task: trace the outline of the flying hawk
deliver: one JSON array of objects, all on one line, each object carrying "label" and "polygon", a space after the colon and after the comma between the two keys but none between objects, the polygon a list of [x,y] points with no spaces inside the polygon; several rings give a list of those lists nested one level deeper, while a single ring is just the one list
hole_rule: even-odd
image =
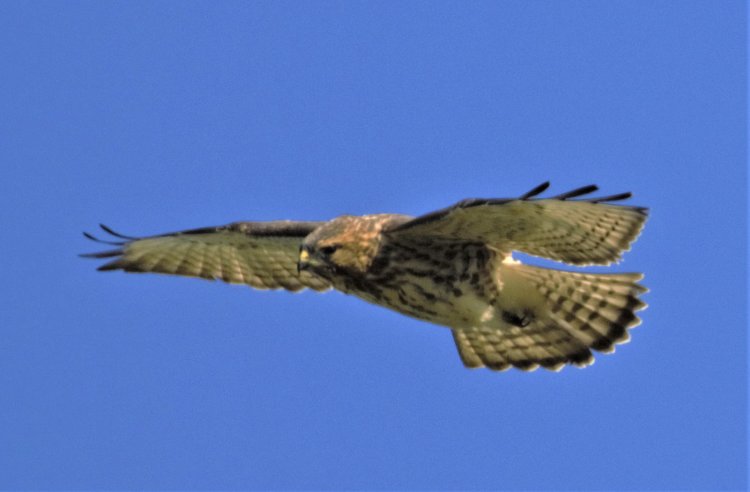
[{"label": "flying hawk", "polygon": [[548,181],[515,199],[470,199],[417,218],[399,214],[345,215],[326,222],[277,221],[269,222],[240,222],[141,238],[124,236],[105,226],[100,226],[118,241],[104,241],[84,232],[89,239],[116,245],[118,249],[81,256],[114,259],[98,268],[103,271],[152,272],[215,279],[262,289],[312,290],[321,291],[333,288],[395,311],[451,329],[462,363],[468,367],[486,367],[493,370],[546,368],[557,371],[567,364],[583,367],[593,363],[592,350],[611,353],[616,345],[630,340],[628,330],[640,322],[635,312],[647,306],[638,297],[647,290],[637,283],[643,276],[637,273],[597,274],[557,270],[524,265],[512,259],[513,250],[573,265],[608,265],[617,261],[639,234],[647,217],[647,208],[610,204],[631,197],[630,192],[598,198],[577,198],[598,190],[593,184],[550,198],[537,198],[549,185]]}]

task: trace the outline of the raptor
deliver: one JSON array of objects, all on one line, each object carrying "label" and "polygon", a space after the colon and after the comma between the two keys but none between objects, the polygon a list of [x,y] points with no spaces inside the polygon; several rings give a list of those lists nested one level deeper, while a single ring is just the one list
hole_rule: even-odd
[{"label": "raptor", "polygon": [[325,222],[292,221],[242,222],[145,237],[129,237],[100,226],[116,240],[106,241],[84,233],[91,240],[116,245],[116,249],[81,256],[111,260],[98,268],[103,271],[150,272],[203,278],[267,289],[324,291],[332,288],[425,321],[450,328],[464,366],[504,370],[509,368],[558,370],[568,364],[583,367],[594,362],[592,351],[613,352],[615,345],[629,341],[629,329],[641,322],[635,313],[647,305],[638,297],[645,292],[638,273],[601,274],[543,268],[524,264],[512,259],[513,250],[575,266],[608,265],[617,262],[638,236],[647,218],[647,208],[614,204],[631,197],[630,192],[595,198],[587,197],[598,189],[594,184],[545,199],[539,196],[549,187],[548,181],[514,199],[467,199],[449,207],[417,217],[398,214],[344,215]]}]

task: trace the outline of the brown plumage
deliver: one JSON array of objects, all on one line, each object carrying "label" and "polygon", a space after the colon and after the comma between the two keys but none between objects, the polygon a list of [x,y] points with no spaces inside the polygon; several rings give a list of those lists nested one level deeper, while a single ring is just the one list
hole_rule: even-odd
[{"label": "brown plumage", "polygon": [[123,236],[102,225],[118,241],[102,241],[86,233],[87,238],[116,245],[117,249],[82,256],[112,259],[98,270],[123,270],[127,272],[152,272],[223,280],[263,289],[283,289],[294,291],[309,288],[319,291],[333,288],[407,315],[451,328],[463,365],[501,370],[514,367],[529,371],[539,366],[556,371],[568,363],[581,367],[593,363],[592,351],[609,352],[629,339],[628,329],[640,323],[635,313],[646,306],[638,297],[647,290],[638,284],[641,274],[593,274],[532,267],[512,260],[514,250],[574,265],[607,265],[617,261],[637,237],[648,215],[645,208],[610,204],[630,197],[629,193],[590,199],[577,198],[597,190],[592,185],[550,198],[535,198],[549,186],[545,183],[516,199],[472,199],[416,218],[397,214],[343,216],[327,222],[243,222],[141,238]]}]

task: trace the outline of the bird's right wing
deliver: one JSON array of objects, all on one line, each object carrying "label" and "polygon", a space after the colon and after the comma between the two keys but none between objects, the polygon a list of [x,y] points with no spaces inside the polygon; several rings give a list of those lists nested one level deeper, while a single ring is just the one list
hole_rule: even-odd
[{"label": "bird's right wing", "polygon": [[229,283],[246,284],[259,289],[283,289],[294,291],[309,288],[319,291],[330,289],[330,283],[308,271],[298,272],[297,265],[300,245],[304,238],[323,222],[274,221],[270,222],[237,222],[223,226],[202,228],[142,238],[124,236],[102,225],[103,230],[116,237],[119,241],[104,241],[84,232],[86,237],[95,241],[116,245],[118,249],[103,252],[80,255],[89,258],[114,258],[110,262],[98,267],[100,271],[119,270],[130,272],[151,272],[222,280]]},{"label": "bird's right wing", "polygon": [[573,199],[597,190],[594,184],[549,198],[534,198],[546,189],[550,183],[544,183],[520,197],[513,199],[475,199],[465,200],[450,207],[427,214],[391,228],[388,232],[390,236],[402,239],[417,238],[431,238],[464,241],[482,242],[504,253],[509,253],[514,250],[574,265],[606,265],[619,260],[622,254],[638,236],[647,218],[647,209],[640,207],[616,205],[610,203],[630,198],[630,193],[578,200]]}]

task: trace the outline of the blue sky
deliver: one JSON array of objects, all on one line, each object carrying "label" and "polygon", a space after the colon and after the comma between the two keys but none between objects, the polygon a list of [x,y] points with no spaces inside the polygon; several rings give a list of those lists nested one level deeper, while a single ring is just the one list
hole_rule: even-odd
[{"label": "blue sky", "polygon": [[[380,489],[743,489],[747,484],[747,186],[746,7],[741,1],[479,1],[471,2],[0,2],[0,135],[3,285],[0,318],[0,488],[131,489],[375,488]],[[339,294],[265,292],[191,279],[95,272],[96,263],[75,256],[98,248],[79,235],[102,221],[126,233],[143,235],[241,220],[326,219],[345,213],[424,213],[468,197],[513,197],[548,179],[558,192],[594,182],[606,193],[634,191],[633,203],[653,209],[642,238],[614,271],[645,271],[649,306],[630,343],[584,370],[491,373],[463,369],[449,332]]]}]

